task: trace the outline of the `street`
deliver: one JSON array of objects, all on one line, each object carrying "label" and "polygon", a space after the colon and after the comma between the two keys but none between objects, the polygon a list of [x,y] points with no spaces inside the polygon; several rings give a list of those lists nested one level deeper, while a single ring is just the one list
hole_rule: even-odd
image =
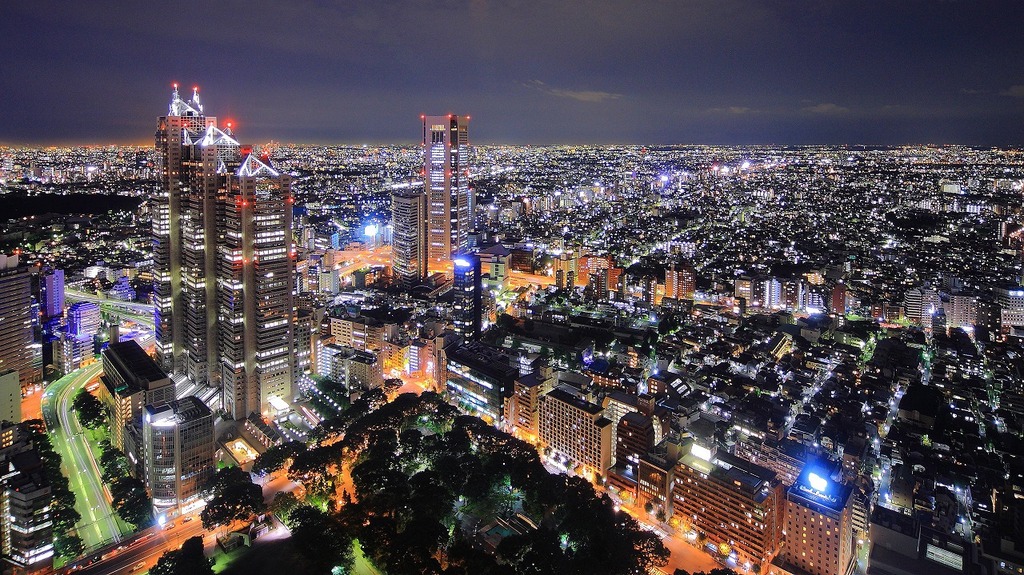
[{"label": "street", "polygon": [[76,508],[82,517],[77,527],[78,533],[87,549],[120,540],[122,535],[113,516],[109,498],[102,481],[100,469],[89,446],[83,429],[72,409],[74,395],[102,373],[102,362],[96,362],[89,366],[71,373],[53,383],[45,390],[41,403],[42,414],[55,450],[61,457],[65,474],[70,478],[70,486],[76,496]]}]

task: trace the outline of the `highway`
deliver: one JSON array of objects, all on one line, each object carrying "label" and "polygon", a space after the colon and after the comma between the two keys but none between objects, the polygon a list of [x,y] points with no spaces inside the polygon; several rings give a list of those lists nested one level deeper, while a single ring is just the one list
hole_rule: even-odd
[{"label": "highway", "polygon": [[109,496],[102,482],[100,468],[90,448],[82,427],[71,407],[75,394],[102,373],[102,362],[97,362],[73,372],[51,384],[44,393],[41,404],[43,417],[55,450],[61,457],[65,474],[70,478],[70,486],[76,497],[76,508],[82,517],[76,528],[87,549],[114,541],[120,541],[122,535],[113,516]]},{"label": "highway", "polygon": [[99,305],[103,314],[134,322],[152,330],[154,326],[154,305],[136,302],[127,302],[98,296],[69,288],[65,290],[66,299],[73,302],[82,301],[89,301]]}]

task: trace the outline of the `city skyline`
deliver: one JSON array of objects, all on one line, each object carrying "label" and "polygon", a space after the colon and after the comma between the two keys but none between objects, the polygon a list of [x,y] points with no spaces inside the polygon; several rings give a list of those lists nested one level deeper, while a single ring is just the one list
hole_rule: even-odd
[{"label": "city skyline", "polygon": [[[386,6],[233,6],[178,6],[177,11],[195,15],[189,28],[160,26],[164,12],[127,5],[113,12],[74,6],[12,6],[0,27],[0,44],[7,56],[0,89],[20,111],[0,128],[0,142],[15,144],[102,143],[143,143],[150,128],[141,120],[173,82],[197,82],[224,117],[238,120],[255,141],[318,143],[415,143],[407,127],[420,113],[470,113],[476,117],[473,143],[820,144],[949,143],[1004,146],[1021,144],[1018,127],[1024,119],[1024,40],[1012,29],[1020,8],[1008,2],[905,2],[897,6],[842,3],[665,3],[640,6],[601,1],[561,6],[504,5],[480,1],[467,5],[390,3]],[[254,63],[279,71],[273,83],[250,71]],[[449,43],[430,42],[433,31],[451,28]],[[227,45],[253,45],[253,50],[222,49]],[[198,57],[179,58],[184,45]],[[96,116],[115,119],[97,123]]]}]

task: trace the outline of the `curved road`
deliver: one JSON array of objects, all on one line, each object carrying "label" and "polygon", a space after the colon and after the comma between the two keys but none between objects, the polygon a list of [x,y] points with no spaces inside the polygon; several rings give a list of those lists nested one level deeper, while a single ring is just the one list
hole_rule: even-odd
[{"label": "curved road", "polygon": [[73,372],[51,384],[44,393],[41,406],[45,423],[55,450],[61,456],[65,472],[76,495],[76,508],[82,517],[77,526],[78,533],[87,549],[106,543],[120,541],[122,535],[114,518],[109,496],[102,482],[100,468],[94,457],[77,416],[71,408],[75,394],[102,373],[102,362],[98,362]]}]

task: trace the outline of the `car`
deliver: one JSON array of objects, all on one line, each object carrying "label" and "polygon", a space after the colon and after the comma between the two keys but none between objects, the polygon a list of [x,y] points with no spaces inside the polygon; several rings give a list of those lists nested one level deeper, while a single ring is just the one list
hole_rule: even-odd
[{"label": "car", "polygon": [[172,529],[177,525],[173,522],[168,522],[170,523],[165,524],[164,528],[167,529]]},{"label": "car", "polygon": [[193,516],[187,516],[181,521],[184,523],[186,523],[194,520],[196,518]]},{"label": "car", "polygon": [[134,565],[131,570],[131,572],[139,571],[140,570],[144,569],[146,564],[145,561],[140,561]]}]

